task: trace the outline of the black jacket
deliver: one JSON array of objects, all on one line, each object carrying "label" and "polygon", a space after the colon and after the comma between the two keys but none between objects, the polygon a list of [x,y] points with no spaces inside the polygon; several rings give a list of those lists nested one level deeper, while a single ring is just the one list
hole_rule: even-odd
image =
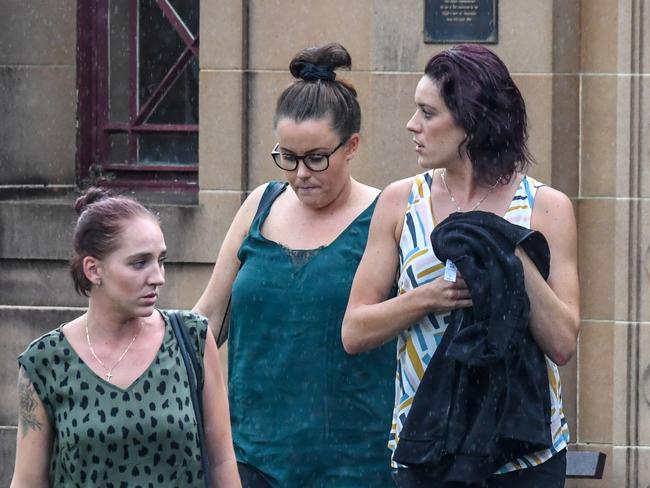
[{"label": "black jacket", "polygon": [[409,467],[409,474],[425,481],[429,479],[452,481],[478,482],[486,479],[503,464],[522,455],[550,447],[550,402],[547,367],[544,356],[529,332],[529,301],[525,290],[522,264],[513,251],[520,244],[546,279],[549,273],[550,255],[546,240],[541,233],[515,225],[491,213],[474,211],[453,214],[437,226],[431,234],[433,250],[440,261],[452,260],[466,281],[472,297],[473,307],[453,311],[445,334],[427,367],[400,435],[393,459]]}]

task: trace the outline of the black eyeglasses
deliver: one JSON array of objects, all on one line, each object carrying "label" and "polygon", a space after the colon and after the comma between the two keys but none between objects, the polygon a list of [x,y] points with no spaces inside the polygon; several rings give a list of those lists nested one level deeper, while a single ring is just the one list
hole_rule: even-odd
[{"label": "black eyeglasses", "polygon": [[279,144],[276,145],[271,153],[271,155],[276,165],[283,170],[288,171],[295,171],[297,168],[300,161],[302,161],[309,170],[315,172],[321,172],[326,170],[329,166],[329,158],[341,147],[346,143],[348,139],[345,139],[328,154],[315,153],[302,156],[298,156],[293,154],[284,153],[279,151]]}]

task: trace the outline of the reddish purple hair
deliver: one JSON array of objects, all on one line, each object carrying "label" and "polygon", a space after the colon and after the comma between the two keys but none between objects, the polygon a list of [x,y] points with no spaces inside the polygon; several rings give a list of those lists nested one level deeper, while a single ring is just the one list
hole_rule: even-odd
[{"label": "reddish purple hair", "polygon": [[425,68],[425,74],[435,82],[456,123],[465,130],[466,137],[459,147],[459,154],[464,143],[473,166],[475,178],[480,184],[490,185],[500,181],[509,181],[515,171],[521,172],[534,162],[527,146],[527,119],[525,103],[506,66],[492,51],[480,45],[461,44],[431,57]]},{"label": "reddish purple hair", "polygon": [[142,217],[150,218],[158,224],[158,219],[148,210],[134,199],[122,196],[112,196],[109,190],[92,187],[76,200],[74,207],[79,216],[73,234],[73,256],[70,261],[70,271],[74,284],[76,292],[83,296],[87,296],[92,287],[92,283],[88,279],[83,270],[83,259],[88,255],[102,260],[119,246],[119,238],[127,222],[135,218]]}]

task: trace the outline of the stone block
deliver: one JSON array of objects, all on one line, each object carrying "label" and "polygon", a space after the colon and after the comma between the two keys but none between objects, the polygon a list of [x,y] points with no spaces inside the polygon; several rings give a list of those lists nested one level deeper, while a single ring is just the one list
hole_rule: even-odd
[{"label": "stone block", "polygon": [[650,74],[650,39],[647,35],[647,26],[650,25],[650,10],[647,6],[647,3],[641,3],[637,2],[636,4],[640,11],[637,18],[637,29],[645,29],[644,35],[642,35],[637,38],[642,40],[643,44],[638,45],[637,50],[641,59],[640,65],[643,69],[642,70],[643,74]]},{"label": "stone block", "polygon": [[161,308],[190,309],[194,306],[203,292],[211,276],[213,267],[213,263],[201,264],[172,264],[167,266],[166,283],[161,290],[160,299],[157,305]]},{"label": "stone block", "polygon": [[424,171],[417,163],[417,157],[412,140],[413,136],[405,127],[415,110],[414,90],[422,75],[410,73],[373,73],[364,85],[368,87],[366,98],[367,102],[362,105],[363,114],[365,118],[362,134],[361,152],[352,162],[352,175],[362,182],[381,188],[394,181],[420,173]]},{"label": "stone block", "polygon": [[650,200],[644,199],[618,199],[616,205],[616,221],[610,225],[614,230],[611,240],[615,239],[614,257],[616,261],[615,274],[608,281],[615,284],[615,312],[617,320],[634,322],[650,320],[650,303],[646,298],[650,290]]},{"label": "stone block", "polygon": [[18,67],[0,66],[0,105],[3,109],[3,117],[0,123],[0,140],[4,141],[0,147],[0,172],[3,184],[73,184],[75,179],[76,125],[76,75],[74,66],[22,66]]},{"label": "stone block", "polygon": [[[633,92],[630,129],[632,133],[630,138],[632,142],[630,146],[630,151],[633,155],[631,162],[635,167],[639,174],[635,177],[639,180],[631,182],[637,185],[638,190],[634,190],[633,196],[639,196],[646,199],[650,198],[650,171],[647,170],[650,166],[650,76],[637,76],[631,77],[630,83],[633,84]],[[650,51],[650,42],[649,45],[646,51]]]},{"label": "stone block", "polygon": [[623,270],[615,267],[616,260],[614,256],[622,250],[616,247],[618,234],[613,231],[616,213],[616,204],[615,200],[590,199],[581,199],[578,203],[578,261],[581,292],[581,313],[583,320],[610,320],[614,318],[616,289],[616,274],[625,275]]},{"label": "stone block", "polygon": [[[76,294],[72,280],[69,274],[67,261],[32,260],[0,260],[0,267],[3,271],[0,275],[0,302],[3,306],[36,307],[42,306],[53,307],[87,307],[88,300]],[[207,284],[214,264],[175,263],[170,260],[166,265],[166,284],[162,287],[158,306],[162,308],[192,308]],[[170,249],[172,255],[177,254]]]},{"label": "stone block", "polygon": [[280,72],[259,72],[251,73],[249,79],[249,98],[248,127],[249,132],[248,167],[248,173],[249,189],[253,189],[271,179],[284,180],[284,174],[274,163],[270,154],[277,141],[273,129],[273,117],[277,100],[281,93],[293,81],[287,69]]},{"label": "stone block", "polygon": [[593,322],[583,321],[579,339],[579,349],[578,382],[579,400],[578,407],[580,414],[578,422],[578,433],[577,440],[581,443],[611,443],[613,439],[614,391],[614,377],[613,379],[615,349],[614,324],[610,322]]},{"label": "stone block", "polygon": [[47,0],[34,0],[27,2],[16,0],[8,0],[3,2],[3,14],[0,18],[0,65],[66,65],[73,68],[76,62],[76,2],[69,1],[61,2],[51,2]]},{"label": "stone block", "polygon": [[650,448],[646,447],[641,448],[624,446],[614,446],[612,457],[611,474],[610,476],[611,484],[601,486],[615,487],[645,487],[650,486]]},{"label": "stone block", "polygon": [[0,201],[0,258],[9,259],[44,259],[65,260],[69,259],[70,255],[72,232],[76,217],[73,207],[75,195],[72,194],[55,198],[45,198],[6,200]]},{"label": "stone block", "polygon": [[371,60],[371,69],[375,71],[423,73],[426,62],[432,55],[441,50],[444,46],[423,44],[424,20],[424,2],[416,0],[403,0],[398,2],[374,1],[371,16]]},{"label": "stone block", "polygon": [[583,323],[579,341],[579,367],[578,376],[579,406],[579,443],[599,443],[619,446],[650,448],[650,323],[594,321]]},{"label": "stone block", "polygon": [[249,68],[256,70],[277,70],[288,71],[289,63],[296,53],[303,48],[335,41],[343,45],[350,52],[354,69],[365,70],[370,69],[370,19],[373,6],[371,0],[359,0],[352,2],[345,0],[332,0],[325,2],[314,0],[267,0],[249,3]]},{"label": "stone block", "polygon": [[633,214],[639,214],[634,221],[634,228],[632,234],[638,241],[637,245],[630,250],[629,262],[631,270],[634,270],[634,276],[638,284],[632,288],[635,293],[635,311],[631,311],[631,320],[650,321],[650,302],[647,298],[650,294],[650,200],[646,198],[642,200],[631,203]]},{"label": "stone block", "polygon": [[199,182],[201,190],[245,190],[242,176],[244,171],[243,148],[245,105],[242,96],[243,76],[242,72],[226,71],[202,70],[200,76],[200,105],[201,109],[199,143]]},{"label": "stone block", "polygon": [[199,192],[199,206],[167,205],[154,205],[149,207],[159,213],[162,227],[170,255],[170,261],[186,263],[206,263],[213,264],[216,259],[221,243],[235,215],[241,204],[242,193],[235,191],[216,191],[212,192]]},{"label": "stone block", "polygon": [[243,34],[246,2],[231,0],[202,0],[200,4],[200,65],[202,69],[243,69]]},{"label": "stone block", "polygon": [[617,380],[614,394],[617,399],[614,427],[614,444],[638,447],[650,448],[650,323],[625,323],[617,324],[615,342],[616,363],[614,365],[614,376]]},{"label": "stone block", "polygon": [[67,261],[49,260],[27,260],[11,259],[9,260],[0,260],[0,267],[3,271],[0,275],[0,304],[7,306],[34,307],[42,306],[57,307],[87,307],[87,299],[75,294],[73,282],[68,271]]},{"label": "stone block", "polygon": [[[50,259],[67,261],[71,254],[71,234],[76,217],[72,206],[74,195],[50,199],[0,200],[0,259]],[[146,205],[159,216],[172,262],[205,263],[213,263],[216,258],[220,244],[233,218],[241,203],[241,193],[236,191],[217,191],[213,192],[200,192],[200,205],[179,205],[158,203]]]},{"label": "stone block", "polygon": [[525,101],[528,119],[529,148],[537,164],[533,165],[528,173],[535,178],[548,184],[553,184],[552,163],[553,149],[553,76],[549,75],[514,75],[513,79],[519,88]]},{"label": "stone block", "polygon": [[581,176],[581,196],[612,196],[616,195],[617,171],[617,144],[626,144],[617,140],[617,125],[619,121],[617,115],[617,78],[613,76],[604,76],[582,76],[582,147]]},{"label": "stone block", "polygon": [[580,84],[579,77],[574,75],[554,75],[552,85],[552,119],[551,130],[552,134],[551,149],[552,186],[571,197],[577,197],[579,193],[580,175],[579,155],[580,149]]},{"label": "stone block", "polygon": [[580,68],[581,44],[579,24],[580,26],[581,4],[581,0],[553,0],[553,32],[552,36],[553,68],[553,73],[578,73]]},{"label": "stone block", "polygon": [[618,60],[619,12],[619,2],[613,2],[609,0],[581,0],[581,20],[580,24],[581,32],[581,70],[586,73],[613,73],[617,72]]}]

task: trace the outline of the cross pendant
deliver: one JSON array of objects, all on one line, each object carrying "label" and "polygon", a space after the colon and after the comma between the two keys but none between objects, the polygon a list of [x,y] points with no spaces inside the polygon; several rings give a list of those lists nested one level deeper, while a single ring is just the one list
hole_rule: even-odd
[{"label": "cross pendant", "polygon": [[108,382],[110,382],[110,380],[112,376],[112,372],[110,371],[109,370],[106,376]]}]

